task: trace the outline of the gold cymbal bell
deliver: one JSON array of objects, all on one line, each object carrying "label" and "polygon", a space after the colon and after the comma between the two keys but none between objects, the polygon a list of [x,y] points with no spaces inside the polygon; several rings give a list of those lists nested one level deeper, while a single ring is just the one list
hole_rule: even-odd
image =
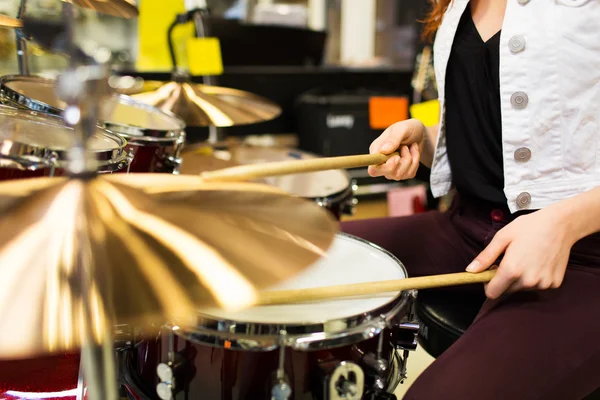
[{"label": "gold cymbal bell", "polygon": [[62,0],[79,7],[89,9],[102,14],[130,19],[138,17],[139,11],[136,2],[133,0]]},{"label": "gold cymbal bell", "polygon": [[22,27],[22,21],[18,20],[19,19],[12,18],[2,14],[0,14],[0,27],[11,28],[18,28]]},{"label": "gold cymbal bell", "polygon": [[280,115],[281,109],[278,105],[263,97],[245,91],[229,88],[192,83],[183,79],[183,81],[172,81],[167,83],[154,81],[147,81],[138,87],[129,89],[117,90],[121,93],[129,95],[137,100],[173,113],[185,121],[187,127],[204,127],[208,126],[225,127],[252,124],[271,120]]},{"label": "gold cymbal bell", "polygon": [[[324,255],[333,240],[337,226],[325,211],[314,203],[283,194],[272,187],[249,183],[207,184],[192,176],[165,176],[161,174],[115,174],[87,180],[60,178],[42,178],[0,183],[0,358],[13,359],[76,349],[82,345],[84,327],[91,327],[99,344],[114,321],[140,326],[170,322],[185,326],[201,307],[214,304],[226,309],[239,309],[253,304],[259,291],[296,274]],[[92,304],[92,322],[82,314],[86,301]],[[89,275],[90,291],[82,290],[81,279]]]}]

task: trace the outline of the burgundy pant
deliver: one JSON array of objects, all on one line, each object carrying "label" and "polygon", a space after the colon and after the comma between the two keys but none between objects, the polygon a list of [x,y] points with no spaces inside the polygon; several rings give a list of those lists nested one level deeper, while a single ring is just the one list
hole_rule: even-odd
[{"label": "burgundy pant", "polygon": [[[561,287],[555,290],[520,292],[497,301],[487,301],[474,322],[455,344],[441,355],[415,382],[404,399],[443,400],[510,400],[578,400],[600,387],[600,235],[596,234],[579,241],[573,248],[565,278]],[[456,197],[449,211],[442,213],[436,211],[404,217],[352,221],[342,223],[342,230],[375,243],[396,255],[405,266],[410,276],[463,272],[467,265],[490,241],[497,231],[518,216],[510,214],[508,210],[497,210],[470,199]],[[468,290],[465,286],[454,290]],[[407,368],[410,374],[410,356]]]}]

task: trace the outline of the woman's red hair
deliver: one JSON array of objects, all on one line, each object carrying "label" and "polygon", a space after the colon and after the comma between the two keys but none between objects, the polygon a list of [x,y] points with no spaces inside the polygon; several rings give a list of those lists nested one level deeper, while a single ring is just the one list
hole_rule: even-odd
[{"label": "woman's red hair", "polygon": [[432,41],[436,31],[441,23],[443,15],[446,11],[452,0],[430,0],[431,8],[424,20],[420,21],[425,24],[422,34],[423,40],[430,42]]}]

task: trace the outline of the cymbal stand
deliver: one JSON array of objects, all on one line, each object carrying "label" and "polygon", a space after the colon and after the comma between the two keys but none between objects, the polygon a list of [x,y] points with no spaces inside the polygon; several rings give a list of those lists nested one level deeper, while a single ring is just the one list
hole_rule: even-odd
[{"label": "cymbal stand", "polygon": [[[204,18],[210,14],[208,9],[204,3],[204,7],[194,8],[182,14],[177,15],[175,20],[170,26],[168,32],[168,41],[170,53],[173,65],[173,75],[172,79],[177,82],[190,79],[189,73],[178,66],[174,49],[172,34],[173,30],[177,25],[189,22],[194,22],[196,34],[196,37],[203,38],[209,35],[209,30],[205,22]],[[224,141],[225,137],[222,130],[212,124],[208,126],[209,132],[208,143],[213,144]],[[211,86],[215,84],[213,76],[203,76],[203,85]]]},{"label": "cymbal stand", "polygon": [[[104,64],[109,59],[107,53],[98,52],[87,59],[82,58],[73,40],[73,4],[63,1],[63,12],[66,22],[65,38],[71,55],[69,68],[58,78],[57,90],[59,97],[67,103],[63,116],[66,124],[74,128],[76,135],[75,144],[69,153],[68,173],[72,179],[91,180],[97,176],[97,161],[91,152],[86,151],[88,143],[96,128],[101,106],[103,106],[102,98],[109,94],[108,69]],[[115,357],[112,336],[113,318],[111,318],[111,305],[102,303],[103,299],[94,299],[98,291],[94,289],[105,283],[92,281],[93,272],[89,266],[94,264],[91,258],[103,256],[91,252],[91,237],[85,232],[90,232],[83,221],[77,221],[76,234],[77,257],[74,267],[74,276],[78,278],[72,282],[74,291],[79,297],[82,304],[83,328],[82,363],[85,382],[87,386],[87,398],[91,400],[118,400],[118,392]],[[79,206],[86,207],[85,202],[83,198]],[[94,303],[99,303],[101,310],[96,309]]]},{"label": "cymbal stand", "polygon": [[[27,45],[26,37],[24,31],[20,27],[15,30],[17,53],[17,58],[20,75],[29,75],[29,67]],[[21,0],[20,3],[17,14],[17,19],[21,19],[24,17],[26,10],[26,4],[27,0]]]}]

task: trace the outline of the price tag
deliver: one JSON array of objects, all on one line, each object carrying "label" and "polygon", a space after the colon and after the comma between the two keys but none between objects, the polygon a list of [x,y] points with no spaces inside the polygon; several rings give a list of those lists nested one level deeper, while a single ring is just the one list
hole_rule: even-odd
[{"label": "price tag", "polygon": [[408,99],[405,97],[371,97],[369,100],[369,114],[370,128],[378,130],[382,130],[397,122],[408,119]]},{"label": "price tag", "polygon": [[421,121],[424,125],[428,127],[433,126],[439,123],[440,109],[439,100],[430,100],[422,103],[414,104],[410,106],[410,113],[412,117]]},{"label": "price tag", "polygon": [[210,37],[208,38],[190,38],[187,42],[187,51],[189,68],[191,75],[200,76],[221,75],[223,72],[223,66],[219,39]]}]

